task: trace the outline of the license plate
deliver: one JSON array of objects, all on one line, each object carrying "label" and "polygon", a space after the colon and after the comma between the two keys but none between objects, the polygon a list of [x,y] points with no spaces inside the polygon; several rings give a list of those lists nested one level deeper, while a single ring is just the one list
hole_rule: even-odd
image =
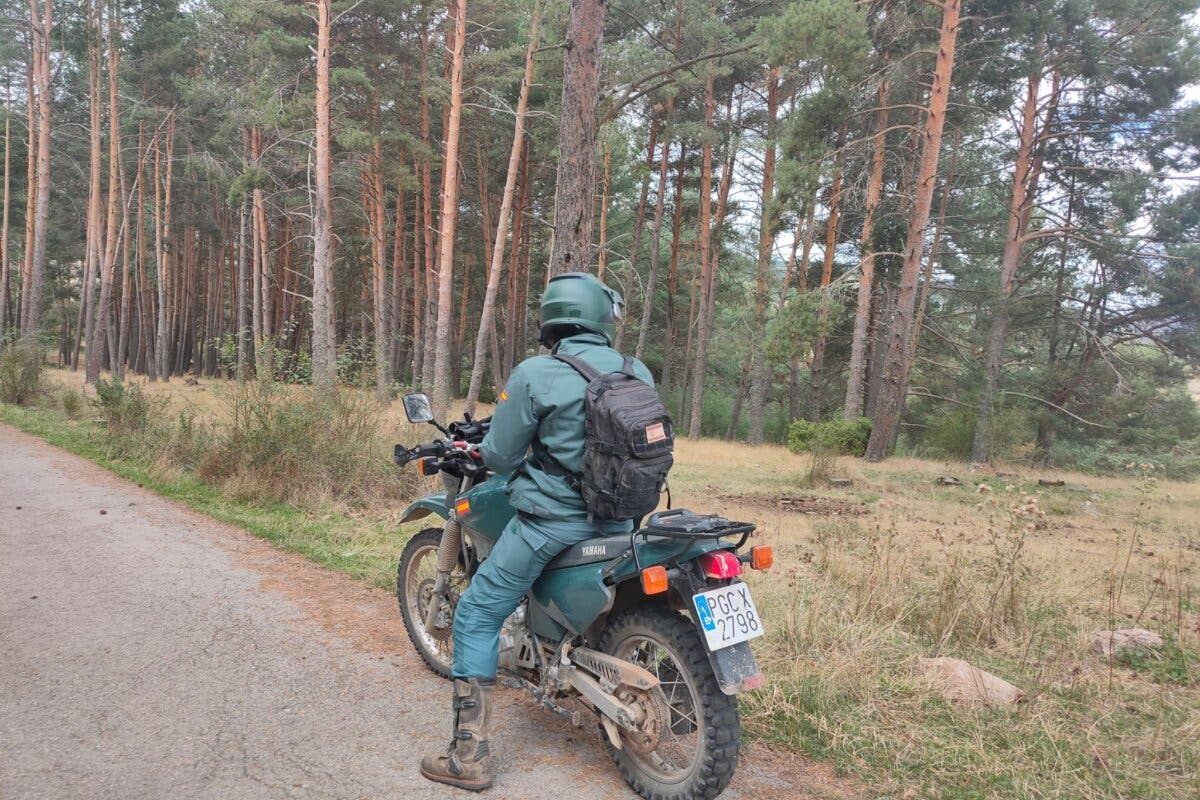
[{"label": "license plate", "polygon": [[764,630],[747,585],[740,582],[694,595],[693,602],[709,649],[714,651],[737,644],[762,635]]}]

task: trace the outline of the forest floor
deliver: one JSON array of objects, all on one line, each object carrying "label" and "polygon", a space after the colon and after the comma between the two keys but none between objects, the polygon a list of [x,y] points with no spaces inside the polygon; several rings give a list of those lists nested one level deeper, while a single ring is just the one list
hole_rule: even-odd
[{"label": "forest floor", "polygon": [[[900,458],[873,465],[854,459],[814,459],[773,446],[753,447],[715,440],[681,441],[671,488],[675,505],[753,521],[776,552],[774,569],[749,576],[769,629],[755,648],[768,676],[768,688],[742,697],[746,729],[758,741],[809,753],[883,797],[1200,798],[1200,484],[1163,481],[1132,464],[1126,476],[1103,477],[1023,466],[970,467],[964,464]],[[395,502],[360,509],[331,502],[308,508],[248,500],[142,456],[112,456],[86,409],[75,421],[58,409],[3,406],[0,418],[94,460],[150,488],[378,587],[391,587],[397,554],[418,524],[397,529]],[[922,668],[922,657],[960,657],[1017,685],[1024,697],[1016,705],[968,706],[948,701]],[[229,410],[226,383],[203,380],[192,386],[178,380],[146,388],[178,412],[217,424]],[[1094,635],[1102,629],[1145,627],[1164,635],[1164,646],[1111,660],[1090,651]],[[410,443],[427,434],[402,422],[399,402],[378,418],[385,439]],[[81,375],[54,371],[51,382],[79,389]]]}]

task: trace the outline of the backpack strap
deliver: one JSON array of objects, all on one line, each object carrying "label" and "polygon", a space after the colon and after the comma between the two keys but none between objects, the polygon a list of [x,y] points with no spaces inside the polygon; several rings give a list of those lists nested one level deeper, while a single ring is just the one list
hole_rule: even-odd
[{"label": "backpack strap", "polygon": [[553,353],[551,357],[571,367],[582,376],[588,384],[601,377],[601,373],[589,364],[581,359],[575,356],[565,354]]},{"label": "backpack strap", "polygon": [[634,371],[634,361],[632,357],[624,355],[622,367],[620,372],[630,378],[638,379]]}]

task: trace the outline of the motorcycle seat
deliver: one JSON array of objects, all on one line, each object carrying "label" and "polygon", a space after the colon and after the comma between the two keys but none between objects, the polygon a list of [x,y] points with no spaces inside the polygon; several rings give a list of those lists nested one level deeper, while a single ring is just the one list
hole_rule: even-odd
[{"label": "motorcycle seat", "polygon": [[630,534],[616,535],[592,538],[571,546],[566,549],[548,563],[545,569],[550,570],[608,561],[616,558],[629,548]]}]

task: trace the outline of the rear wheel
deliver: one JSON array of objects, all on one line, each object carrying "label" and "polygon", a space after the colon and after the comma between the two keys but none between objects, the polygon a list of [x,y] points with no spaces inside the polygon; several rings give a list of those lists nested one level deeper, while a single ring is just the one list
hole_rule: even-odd
[{"label": "rear wheel", "polygon": [[658,800],[712,800],[728,786],[737,765],[740,740],[740,722],[735,698],[722,693],[714,677],[704,645],[691,621],[665,608],[640,608],[626,612],[612,621],[601,637],[600,649],[643,667],[658,677],[661,684],[649,693],[649,717],[657,720],[656,729],[634,739],[622,732],[622,749],[608,744],[610,754],[631,787],[643,797]]},{"label": "rear wheel", "polygon": [[438,550],[443,530],[430,528],[420,531],[406,545],[400,557],[397,573],[397,596],[403,621],[410,640],[429,668],[444,678],[450,678],[453,650],[452,630],[454,613],[458,600],[467,587],[469,579],[460,563],[450,575],[448,600],[442,601],[433,633],[425,631],[425,621],[433,596]]}]

